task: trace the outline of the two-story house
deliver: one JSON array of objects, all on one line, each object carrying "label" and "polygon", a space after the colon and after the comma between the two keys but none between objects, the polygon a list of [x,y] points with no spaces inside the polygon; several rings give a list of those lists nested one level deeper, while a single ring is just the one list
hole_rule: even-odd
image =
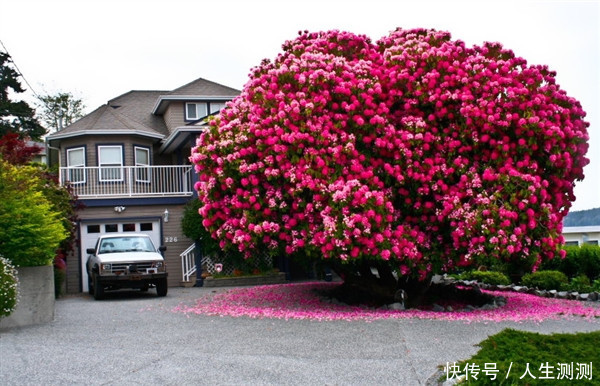
[{"label": "two-story house", "polygon": [[87,291],[86,249],[94,246],[99,235],[114,232],[138,232],[150,234],[156,245],[167,245],[165,256],[169,273],[169,286],[176,286],[186,279],[193,264],[191,249],[194,243],[181,233],[181,220],[184,206],[194,195],[196,176],[188,159],[197,136],[206,124],[207,116],[216,113],[238,94],[238,90],[200,78],[172,91],[131,91],[115,98],[69,126],[47,137],[49,161],[59,164],[61,183],[70,185],[84,206],[79,212],[78,235],[75,252],[67,260],[67,293]]}]

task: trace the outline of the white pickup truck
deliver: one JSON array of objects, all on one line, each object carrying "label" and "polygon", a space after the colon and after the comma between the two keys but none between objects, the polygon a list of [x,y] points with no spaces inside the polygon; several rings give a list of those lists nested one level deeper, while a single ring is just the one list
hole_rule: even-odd
[{"label": "white pickup truck", "polygon": [[126,288],[132,288],[146,291],[151,287],[155,287],[158,297],[167,296],[167,278],[166,265],[163,257],[160,252],[164,252],[167,248],[162,246],[156,250],[149,236],[144,234],[128,234],[120,233],[118,234],[103,235],[98,238],[95,248],[87,248],[88,258],[86,265],[88,276],[89,293],[97,300],[104,297],[105,291]]}]

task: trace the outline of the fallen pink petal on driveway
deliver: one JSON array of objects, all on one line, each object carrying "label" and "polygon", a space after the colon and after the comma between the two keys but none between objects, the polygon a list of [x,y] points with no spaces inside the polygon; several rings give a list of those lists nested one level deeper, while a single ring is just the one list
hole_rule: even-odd
[{"label": "fallen pink petal on driveway", "polygon": [[317,290],[327,290],[340,283],[310,282],[237,288],[220,293],[206,295],[200,298],[194,306],[179,305],[173,310],[189,314],[214,315],[236,317],[290,319],[305,319],[322,321],[339,320],[353,321],[357,320],[370,321],[382,319],[430,319],[463,321],[467,323],[474,322],[531,321],[540,322],[544,320],[575,317],[600,318],[600,307],[594,307],[578,301],[539,297],[534,295],[511,292],[483,291],[496,296],[503,296],[506,300],[506,305],[492,310],[483,310],[443,312],[414,309],[398,311],[328,303],[318,295]]}]

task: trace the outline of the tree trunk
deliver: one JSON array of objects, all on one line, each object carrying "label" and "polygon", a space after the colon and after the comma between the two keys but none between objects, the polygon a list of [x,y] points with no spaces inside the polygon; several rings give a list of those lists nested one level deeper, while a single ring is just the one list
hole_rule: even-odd
[{"label": "tree trunk", "polygon": [[[385,262],[363,260],[347,264],[338,264],[331,268],[344,279],[344,283],[338,294],[342,297],[341,301],[355,303],[366,302],[373,305],[380,306],[397,302],[403,302],[406,308],[412,308],[425,303],[430,280],[420,281],[413,278],[401,277],[397,279],[389,264]],[[376,268],[376,273],[371,270]]]}]

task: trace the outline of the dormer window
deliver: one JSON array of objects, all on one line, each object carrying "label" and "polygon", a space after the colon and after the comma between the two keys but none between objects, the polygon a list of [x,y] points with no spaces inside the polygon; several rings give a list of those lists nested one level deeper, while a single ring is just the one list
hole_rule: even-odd
[{"label": "dormer window", "polygon": [[209,104],[210,108],[210,114],[213,114],[218,112],[226,107],[226,103],[212,102]]},{"label": "dormer window", "polygon": [[202,102],[200,103],[186,103],[186,120],[190,121],[197,120],[204,117],[208,116],[208,107],[206,102]]},{"label": "dormer window", "polygon": [[192,103],[190,102],[185,104],[186,108],[186,121],[195,121],[204,118],[210,114],[214,114],[225,108],[226,104],[223,102],[196,102]]}]

